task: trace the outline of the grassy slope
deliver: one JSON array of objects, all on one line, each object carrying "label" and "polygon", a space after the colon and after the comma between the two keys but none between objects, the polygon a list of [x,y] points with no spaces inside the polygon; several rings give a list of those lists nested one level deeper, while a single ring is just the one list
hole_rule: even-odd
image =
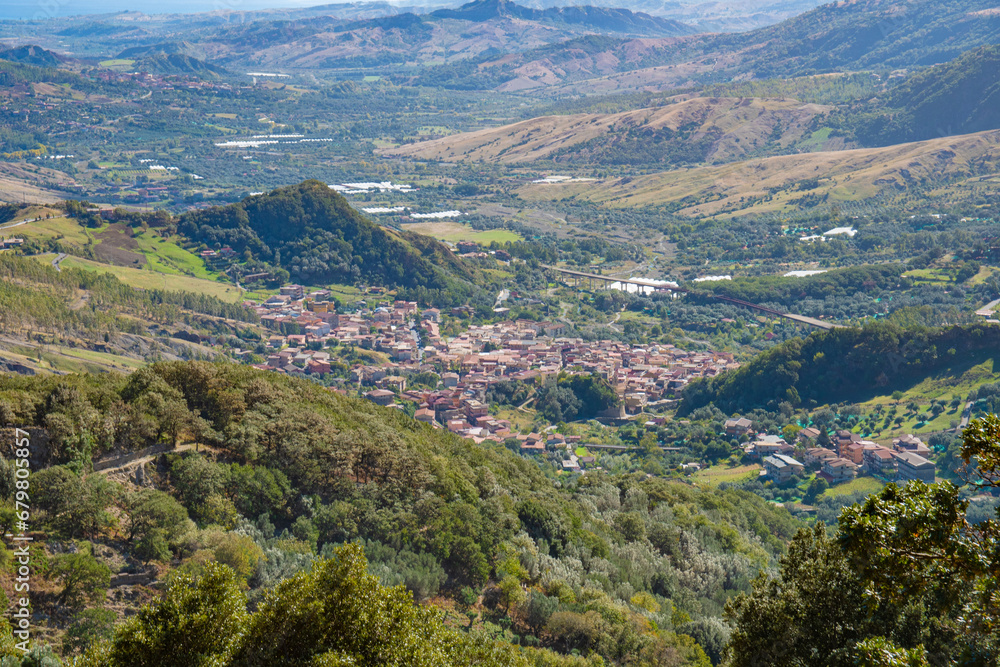
[{"label": "grassy slope", "polygon": [[[897,416],[905,416],[903,423],[899,426],[892,424],[890,429],[883,431],[876,436],[875,440],[888,440],[906,433],[931,433],[949,429],[951,422],[960,420],[962,407],[955,409],[949,407],[935,419],[928,410],[932,400],[943,400],[947,405],[955,397],[961,398],[963,407],[970,392],[979,386],[1000,380],[1000,357],[983,354],[956,364],[949,368],[926,378],[904,391],[904,397],[898,401]],[[880,405],[889,408],[897,403],[890,395],[881,395],[862,403],[862,407],[869,411]],[[917,403],[921,408],[915,415],[907,411],[906,406],[911,402]]]},{"label": "grassy slope", "polygon": [[495,241],[500,242],[517,241],[522,239],[519,234],[505,230],[477,231],[465,224],[450,222],[429,222],[400,225],[402,229],[426,235],[442,241],[446,241],[454,243],[460,241],[470,241],[482,244],[488,244]]},{"label": "grassy slope", "polygon": [[205,280],[215,280],[219,274],[209,271],[200,257],[182,247],[178,237],[167,239],[151,232],[142,232],[133,236],[139,245],[139,252],[145,255],[146,259],[154,270],[163,273],[177,275],[185,275]]},{"label": "grassy slope", "polygon": [[[159,289],[173,291],[183,291],[206,294],[234,304],[245,297],[234,285],[181,275],[159,273],[149,269],[140,269],[110,265],[82,258],[70,256],[63,260],[61,266],[67,268],[79,268],[90,271],[99,271],[113,274],[126,284],[143,289]],[[34,258],[45,263],[50,263],[55,257],[54,253],[34,256]]]},{"label": "grassy slope", "polygon": [[[711,166],[684,169],[593,183],[571,183],[563,185],[526,185],[518,193],[525,199],[537,201],[577,198],[612,207],[629,207],[683,203],[680,213],[692,215],[711,215],[739,209],[759,213],[790,209],[792,200],[807,194],[828,195],[832,201],[854,201],[882,194],[891,194],[915,185],[944,178],[962,178],[970,176],[974,162],[977,169],[997,168],[1000,164],[1000,130],[881,148],[799,154]],[[819,188],[798,191],[794,184],[812,178],[820,179]],[[741,198],[759,198],[756,202],[743,203]],[[763,200],[773,192],[770,200]]]},{"label": "grassy slope", "polygon": [[63,346],[37,345],[32,343],[10,342],[5,340],[0,342],[0,360],[20,364],[40,372],[77,373],[96,373],[112,371],[128,372],[143,366],[145,362],[119,355]]}]

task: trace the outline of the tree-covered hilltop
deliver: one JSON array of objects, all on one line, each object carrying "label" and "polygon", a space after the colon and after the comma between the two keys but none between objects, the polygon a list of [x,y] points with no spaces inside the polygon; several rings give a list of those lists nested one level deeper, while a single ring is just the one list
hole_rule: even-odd
[{"label": "tree-covered hilltop", "polygon": [[873,322],[861,328],[839,328],[788,341],[759,355],[741,367],[707,379],[696,380],[685,389],[680,411],[686,413],[711,403],[727,413],[763,407],[774,409],[786,400],[793,406],[812,399],[820,404],[862,400],[877,392],[884,393],[895,388],[904,389],[935,371],[961,364],[994,352],[1000,345],[1000,328],[987,324],[938,328],[913,327],[905,328],[890,322]]},{"label": "tree-covered hilltop", "polygon": [[[0,378],[0,421],[26,428],[32,434],[34,521],[47,542],[77,540],[84,546],[76,566],[140,572],[150,561],[198,577],[214,560],[237,571],[259,613],[299,584],[279,582],[309,570],[318,558],[338,555],[337,547],[353,541],[363,550],[371,571],[386,585],[404,585],[418,602],[434,598],[472,627],[525,647],[535,647],[554,664],[558,655],[576,651],[613,664],[705,665],[719,658],[728,633],[719,620],[724,603],[739,592],[749,592],[750,581],[763,568],[772,567],[799,525],[787,511],[745,491],[700,489],[683,482],[639,475],[547,478],[536,464],[496,444],[479,445],[368,402],[334,393],[315,384],[241,366],[200,362],[157,363],[126,376],[115,374]],[[108,587],[98,579],[68,596],[79,602],[73,615],[60,600],[65,581],[52,575],[51,593],[33,602],[51,616],[53,632],[80,633],[87,592]],[[92,462],[159,444],[173,451],[150,457],[139,485],[133,473],[92,473]],[[0,487],[5,502],[13,508],[12,486]],[[197,613],[169,607],[162,613]]]},{"label": "tree-covered hilltop", "polygon": [[431,239],[411,234],[399,234],[383,229],[352,208],[344,197],[319,181],[305,181],[300,184],[249,197],[238,203],[186,213],[179,218],[177,230],[192,240],[212,246],[228,245],[240,255],[247,251],[252,257],[287,270],[294,280],[307,284],[371,282],[380,285],[443,290],[449,287],[449,272],[466,279],[472,274],[443,245]]}]

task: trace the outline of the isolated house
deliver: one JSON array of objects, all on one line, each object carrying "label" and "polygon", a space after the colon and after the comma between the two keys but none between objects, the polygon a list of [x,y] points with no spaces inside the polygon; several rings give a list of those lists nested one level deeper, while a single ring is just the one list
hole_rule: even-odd
[{"label": "isolated house", "polygon": [[381,406],[389,406],[394,402],[395,396],[391,391],[380,389],[372,391],[365,394],[365,398]]}]

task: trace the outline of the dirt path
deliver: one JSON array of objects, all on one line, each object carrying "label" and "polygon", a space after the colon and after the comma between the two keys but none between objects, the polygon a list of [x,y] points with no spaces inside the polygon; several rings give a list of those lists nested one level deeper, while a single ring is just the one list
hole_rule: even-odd
[{"label": "dirt path", "polygon": [[[167,452],[158,452],[158,453],[132,460],[124,461],[119,464],[99,470],[99,474],[106,474],[116,472],[128,468],[143,465],[156,459],[162,454]],[[193,450],[197,445],[193,443],[180,445],[169,451],[169,453],[175,453]]]}]

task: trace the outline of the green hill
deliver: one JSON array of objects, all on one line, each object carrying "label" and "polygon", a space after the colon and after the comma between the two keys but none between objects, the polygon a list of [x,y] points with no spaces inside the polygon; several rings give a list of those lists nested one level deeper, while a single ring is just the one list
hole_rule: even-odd
[{"label": "green hill", "polygon": [[449,287],[451,277],[470,278],[472,274],[446,247],[431,239],[413,234],[401,234],[383,229],[352,208],[342,196],[318,181],[306,181],[298,185],[278,189],[266,194],[249,197],[238,203],[185,214],[178,220],[178,230],[192,240],[213,246],[218,244],[231,246],[239,255],[247,251],[255,258],[286,269],[294,280],[307,284],[346,283],[365,281],[387,286],[443,290]]},{"label": "green hill", "polygon": [[66,58],[56,53],[34,45],[26,45],[2,50],[0,50],[0,59],[32,65],[40,67],[56,68],[64,62]]},{"label": "green hill", "polygon": [[232,76],[231,72],[221,67],[186,54],[176,53],[167,54],[163,53],[157,53],[137,59],[134,69],[161,74],[186,74],[195,75],[201,78],[215,78]]},{"label": "green hill", "polygon": [[806,401],[815,401],[819,404],[862,401],[897,389],[904,390],[934,373],[966,364],[970,366],[981,361],[982,355],[992,355],[1000,344],[1000,328],[988,324],[939,328],[904,328],[888,322],[876,322],[861,328],[841,328],[813,334],[803,339],[794,339],[761,354],[739,368],[709,379],[693,382],[685,391],[679,412],[686,413],[711,403],[727,413],[758,408],[776,409],[785,400],[794,406]]}]

